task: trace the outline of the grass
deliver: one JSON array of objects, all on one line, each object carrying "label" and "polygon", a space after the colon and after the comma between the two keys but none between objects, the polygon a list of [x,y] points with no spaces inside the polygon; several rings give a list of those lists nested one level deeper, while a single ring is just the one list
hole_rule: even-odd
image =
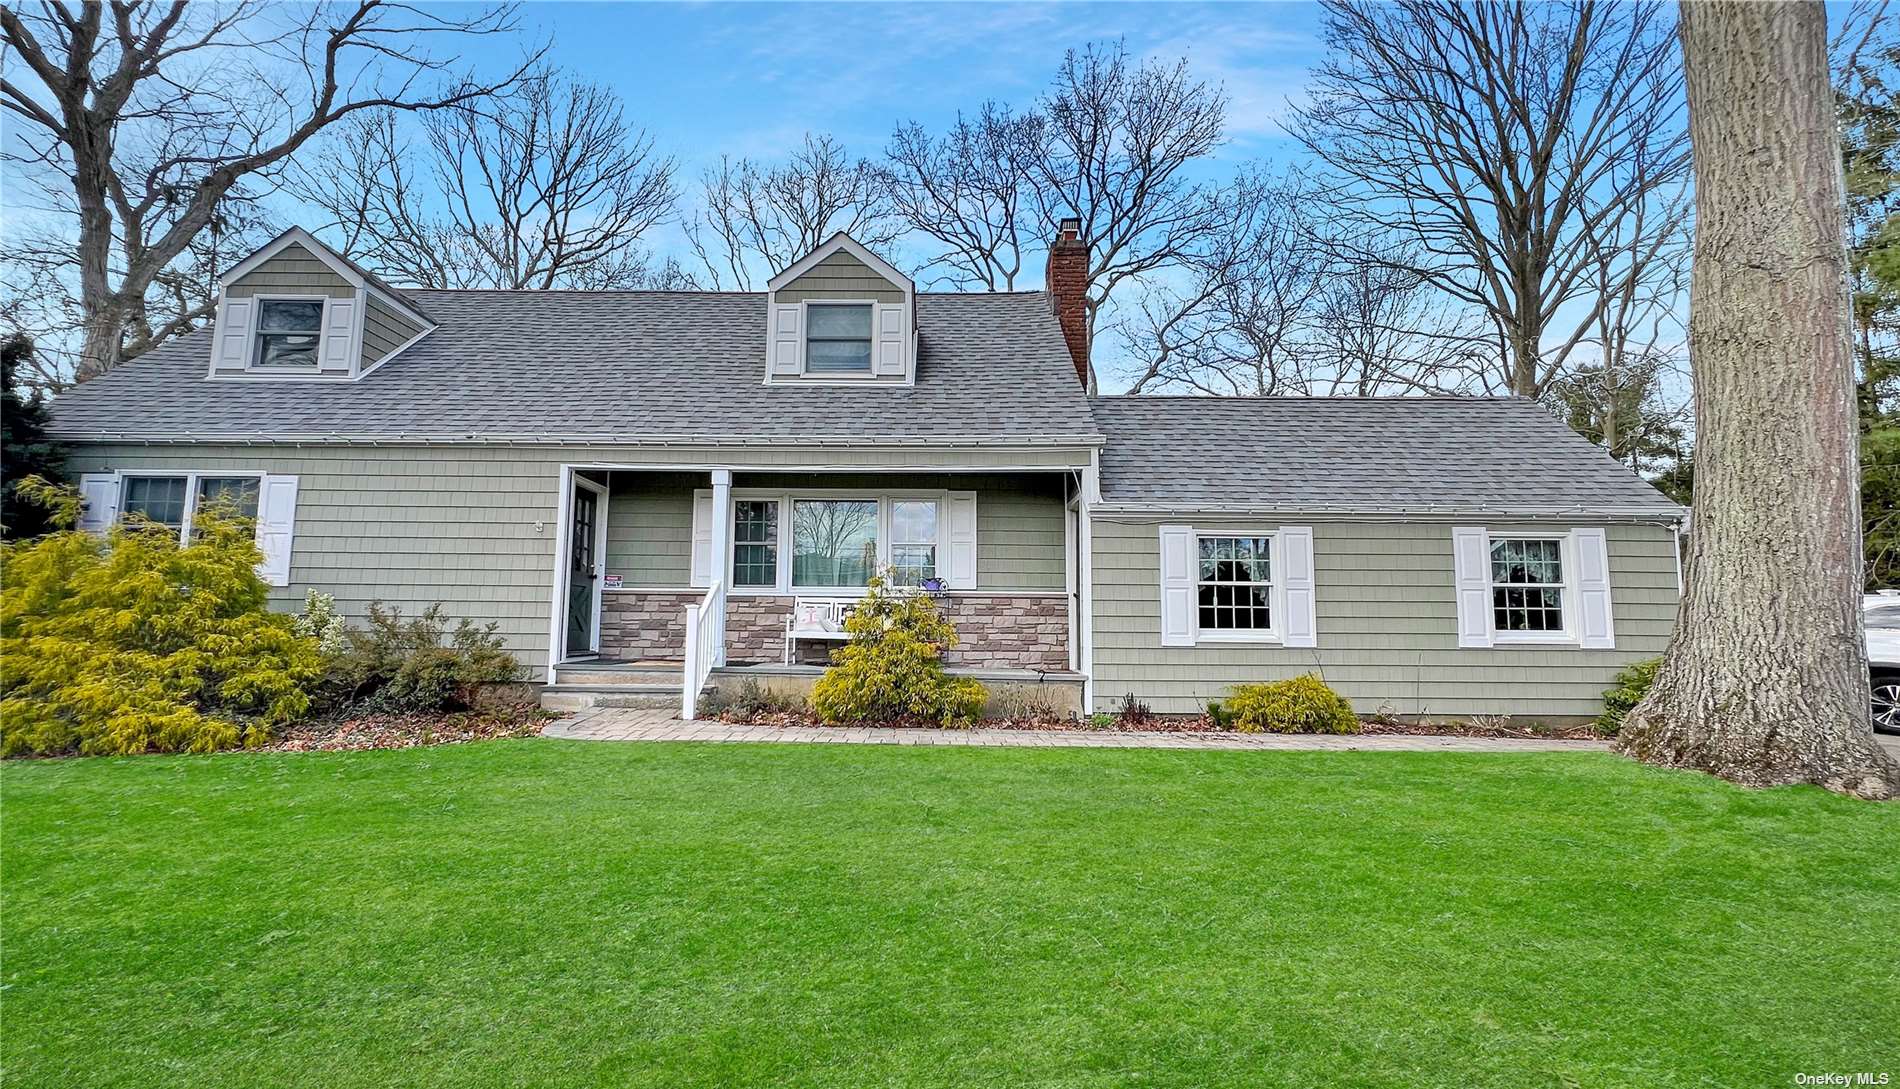
[{"label": "grass", "polygon": [[1805,788],[1758,792],[1597,755],[1200,752],[501,742],[414,751],[38,762],[3,768],[0,1077],[16,1086],[1428,1086],[1778,1086],[1802,1072],[1900,1068],[1892,1025],[1900,1002],[1900,807],[1857,803]]}]

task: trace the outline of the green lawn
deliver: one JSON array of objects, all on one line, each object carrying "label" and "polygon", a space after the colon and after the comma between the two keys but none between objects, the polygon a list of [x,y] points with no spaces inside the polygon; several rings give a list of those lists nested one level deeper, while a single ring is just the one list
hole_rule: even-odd
[{"label": "green lawn", "polygon": [[943,749],[517,741],[399,752],[14,763],[0,771],[1,1078],[9,1086],[1217,1086],[1786,1086],[1802,1071],[1900,1070],[1900,811],[1801,789],[1749,793],[1709,779],[1637,767],[1610,756]]}]

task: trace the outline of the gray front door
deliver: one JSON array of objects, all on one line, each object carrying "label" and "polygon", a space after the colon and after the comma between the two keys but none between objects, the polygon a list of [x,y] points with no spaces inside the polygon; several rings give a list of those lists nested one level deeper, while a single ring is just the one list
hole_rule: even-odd
[{"label": "gray front door", "polygon": [[592,489],[577,486],[573,496],[573,517],[570,538],[566,639],[567,656],[595,653],[597,649],[594,643],[594,617],[597,559],[595,555],[598,497]]}]

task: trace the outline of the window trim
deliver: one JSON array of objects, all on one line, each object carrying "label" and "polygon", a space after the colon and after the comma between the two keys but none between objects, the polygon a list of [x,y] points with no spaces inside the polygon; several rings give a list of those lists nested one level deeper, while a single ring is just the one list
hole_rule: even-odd
[{"label": "window trim", "polygon": [[[725,580],[730,593],[751,593],[774,589],[784,579],[785,567],[783,560],[787,509],[783,497],[776,495],[744,495],[736,493],[731,496],[731,519],[733,523],[729,536],[729,554],[727,558]],[[740,542],[737,537],[736,507],[741,502],[765,502],[774,505],[773,530],[770,545],[773,551],[774,582],[768,586],[755,584],[741,585],[736,582],[737,550],[741,544],[756,545],[766,542]]]},{"label": "window trim", "polygon": [[261,530],[263,491],[268,473],[260,470],[152,469],[119,471],[119,507],[114,516],[114,524],[123,524],[127,513],[125,509],[126,494],[125,481],[133,479],[159,479],[184,478],[186,482],[185,503],[179,534],[180,546],[189,546],[193,521],[197,513],[199,482],[202,478],[248,478],[257,480],[259,488],[259,512],[253,519]]},{"label": "window trim", "polygon": [[[807,299],[801,301],[802,312],[800,318],[799,378],[821,381],[835,381],[853,384],[876,380],[878,337],[878,302],[874,299],[840,299]],[[866,339],[869,349],[866,368],[862,371],[813,371],[810,366],[811,312],[814,307],[844,307],[848,306],[863,307],[869,312],[870,328]],[[828,340],[838,340],[846,338],[820,338]]]},{"label": "window trim", "polygon": [[[943,521],[945,513],[945,505],[943,501],[934,497],[892,496],[884,500],[885,515],[890,530],[883,548],[889,557],[884,566],[892,572],[896,570],[895,554],[899,547],[928,547],[932,553],[930,579],[942,579],[939,570],[943,546]],[[929,503],[933,508],[933,532],[931,541],[909,540],[899,540],[896,533],[895,507],[900,503]]]},{"label": "window trim", "polygon": [[[245,369],[265,374],[290,376],[321,373],[323,368],[323,355],[327,340],[332,297],[328,295],[301,295],[285,293],[258,293],[248,296],[255,307],[251,331],[251,341]],[[321,302],[314,360],[312,367],[265,366],[261,361],[263,337],[267,333],[262,328],[263,304],[268,301],[301,302]]]},{"label": "window trim", "polygon": [[[1283,645],[1284,641],[1284,585],[1278,575],[1283,571],[1283,552],[1279,527],[1208,528],[1192,527],[1194,575],[1193,583],[1194,599],[1190,606],[1190,617],[1195,645],[1210,644]],[[1264,629],[1203,629],[1200,623],[1199,592],[1202,583],[1199,572],[1199,547],[1203,538],[1254,538],[1268,540],[1270,579],[1268,583],[1270,626]]]},{"label": "window trim", "polygon": [[[1493,645],[1534,646],[1581,646],[1580,624],[1576,609],[1578,605],[1577,560],[1574,530],[1555,531],[1534,529],[1496,531],[1485,526],[1484,566],[1486,581],[1486,620]],[[1562,631],[1530,632],[1501,630],[1496,626],[1495,591],[1500,585],[1507,587],[1515,584],[1498,584],[1492,576],[1491,552],[1496,542],[1509,540],[1554,541],[1558,543],[1562,580],[1556,585],[1562,590]]]},{"label": "window trim", "polygon": [[[800,500],[871,500],[878,503],[876,527],[877,541],[876,563],[881,571],[890,567],[892,504],[901,501],[931,501],[937,505],[938,579],[945,579],[942,569],[944,551],[946,511],[951,498],[959,493],[952,489],[883,491],[871,489],[781,489],[733,488],[730,502],[767,500],[779,503],[777,583],[770,586],[738,586],[734,580],[737,541],[729,533],[723,575],[730,596],[798,596],[840,598],[862,597],[867,591],[865,586],[793,586],[792,566],[795,550],[792,523],[793,504]],[[724,516],[732,518],[731,509]]]}]

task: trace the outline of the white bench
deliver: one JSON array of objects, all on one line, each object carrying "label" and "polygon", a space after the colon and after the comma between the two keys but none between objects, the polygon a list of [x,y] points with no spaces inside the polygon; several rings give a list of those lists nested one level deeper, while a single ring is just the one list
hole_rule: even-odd
[{"label": "white bench", "polygon": [[858,604],[858,599],[825,599],[797,598],[791,615],[786,618],[783,663],[789,665],[795,661],[797,641],[803,640],[848,641],[853,637],[845,628],[845,621]]}]

